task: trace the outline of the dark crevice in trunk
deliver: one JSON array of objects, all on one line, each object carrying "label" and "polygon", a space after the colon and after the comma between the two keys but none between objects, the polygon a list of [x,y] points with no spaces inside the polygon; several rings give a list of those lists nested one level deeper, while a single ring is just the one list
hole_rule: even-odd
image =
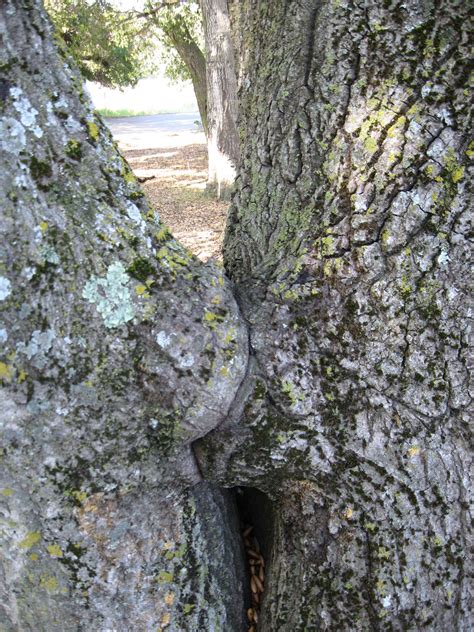
[{"label": "dark crevice in trunk", "polygon": [[247,525],[253,526],[255,536],[259,543],[263,557],[266,561],[270,560],[272,551],[274,527],[274,510],[273,503],[266,494],[256,488],[244,487],[237,487],[235,490],[237,506],[242,526]]},{"label": "dark crevice in trunk", "polygon": [[265,595],[265,587],[268,581],[270,573],[269,563],[272,553],[274,533],[274,509],[271,501],[266,494],[255,488],[243,487],[236,487],[235,496],[240,520],[243,542],[246,554],[246,579],[247,592],[245,596],[246,600],[246,612],[248,624],[247,632],[255,632],[263,628],[259,626]]}]

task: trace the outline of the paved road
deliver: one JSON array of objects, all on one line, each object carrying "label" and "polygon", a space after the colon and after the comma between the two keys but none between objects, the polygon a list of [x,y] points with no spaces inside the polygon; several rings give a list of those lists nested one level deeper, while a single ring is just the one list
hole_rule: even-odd
[{"label": "paved road", "polygon": [[114,118],[106,118],[105,120],[122,149],[146,149],[160,147],[175,147],[199,143],[205,143],[205,137],[201,127],[194,122],[199,120],[199,113],[194,113],[172,114]]}]

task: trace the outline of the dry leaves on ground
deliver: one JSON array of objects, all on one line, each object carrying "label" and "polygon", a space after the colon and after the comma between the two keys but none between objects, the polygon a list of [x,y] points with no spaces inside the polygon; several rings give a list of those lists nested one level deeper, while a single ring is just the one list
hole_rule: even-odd
[{"label": "dry leaves on ground", "polygon": [[137,177],[156,176],[142,185],[154,207],[177,239],[203,261],[213,258],[222,259],[222,243],[228,205],[228,202],[219,202],[209,196],[205,190],[207,175],[207,150],[205,145],[196,144],[183,147],[129,150],[123,152]]}]

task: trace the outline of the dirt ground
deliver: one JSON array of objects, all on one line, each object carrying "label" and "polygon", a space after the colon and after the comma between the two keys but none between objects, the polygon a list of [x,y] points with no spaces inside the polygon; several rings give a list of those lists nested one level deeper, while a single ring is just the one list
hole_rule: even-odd
[{"label": "dirt ground", "polygon": [[203,143],[182,146],[147,149],[122,150],[137,178],[156,176],[142,184],[145,191],[161,218],[170,229],[176,238],[204,262],[213,257],[222,259],[222,243],[228,203],[216,201],[206,194],[205,187],[207,176],[207,148]]}]

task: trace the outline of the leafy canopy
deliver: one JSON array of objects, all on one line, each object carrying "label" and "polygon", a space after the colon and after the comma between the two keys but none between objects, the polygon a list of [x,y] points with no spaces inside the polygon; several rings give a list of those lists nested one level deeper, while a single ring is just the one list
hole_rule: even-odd
[{"label": "leafy canopy", "polygon": [[135,85],[139,79],[151,75],[157,69],[159,57],[165,65],[165,73],[171,80],[185,80],[191,78],[188,69],[174,48],[173,37],[190,37],[202,48],[202,19],[198,2],[194,0],[179,1],[167,0],[160,2],[145,0],[139,9],[130,9],[130,4],[111,0],[45,0],[45,6],[56,28],[57,35],[75,60],[85,78],[108,87],[122,87]]}]

